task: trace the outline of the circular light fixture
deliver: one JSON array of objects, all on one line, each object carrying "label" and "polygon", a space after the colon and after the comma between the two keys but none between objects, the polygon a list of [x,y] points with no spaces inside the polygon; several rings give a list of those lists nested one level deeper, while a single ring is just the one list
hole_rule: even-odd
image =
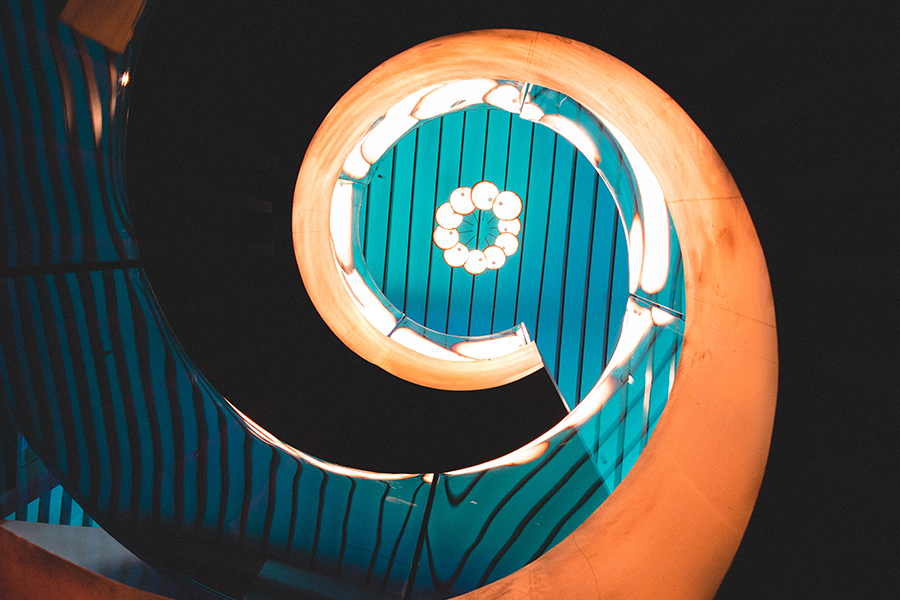
[{"label": "circular light fixture", "polygon": [[[502,191],[493,183],[484,179],[471,187],[460,186],[451,193],[449,201],[439,206],[435,214],[437,224],[432,237],[434,244],[444,251],[444,260],[452,268],[463,266],[469,274],[478,275],[489,269],[496,270],[504,265],[507,257],[513,255],[518,249],[519,244],[517,236],[521,229],[521,223],[518,217],[523,207],[520,197],[512,191]],[[478,249],[469,250],[465,244],[459,242],[460,236],[457,228],[464,222],[463,218],[477,211],[493,211],[493,217],[487,222],[469,222],[477,232],[472,239],[480,237],[479,231],[484,227],[487,238],[493,229],[498,233],[492,244],[482,251]]]}]

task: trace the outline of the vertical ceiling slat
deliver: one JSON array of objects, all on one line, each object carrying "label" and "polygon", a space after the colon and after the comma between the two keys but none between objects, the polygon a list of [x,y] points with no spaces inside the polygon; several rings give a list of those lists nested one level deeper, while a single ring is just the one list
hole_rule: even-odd
[{"label": "vertical ceiling slat", "polygon": [[543,251],[537,297],[538,297],[533,337],[536,341],[539,337],[539,332],[541,309],[543,302],[543,291],[549,238],[551,229],[550,225],[553,194],[555,181],[556,159],[559,137],[558,135],[554,135],[554,142],[551,162],[550,187],[547,204],[547,212],[545,233],[544,238]]},{"label": "vertical ceiling slat", "polygon": [[559,306],[555,361],[555,379],[559,382],[563,334],[563,329],[566,301],[566,291],[568,263],[570,248],[572,216],[575,193],[575,179],[578,154],[577,150],[573,145],[572,150],[572,165],[570,175],[570,186],[568,208],[566,216],[565,240],[563,246],[563,259],[561,272],[560,293],[560,302]]},{"label": "vertical ceiling slat", "polygon": [[[436,213],[438,206],[443,203],[439,201],[439,187],[441,160],[441,152],[443,137],[444,118],[439,118],[438,133],[438,143],[437,160],[435,170],[435,187],[432,214]],[[428,311],[431,288],[432,268],[432,263],[434,259],[434,244],[429,244],[429,256],[425,295],[424,300],[424,310],[423,325],[427,326],[428,320]],[[431,226],[435,226],[434,221]]]},{"label": "vertical ceiling slat", "polygon": [[388,198],[388,214],[385,238],[384,267],[382,278],[382,290],[387,294],[387,280],[389,268],[390,247],[391,235],[391,229],[393,210],[394,186],[394,182],[396,178],[396,164],[397,150],[396,146],[391,151],[391,172],[392,174]]},{"label": "vertical ceiling slat", "polygon": [[534,152],[534,140],[535,126],[530,122],[529,152],[528,157],[528,165],[526,177],[526,188],[523,203],[526,208],[523,212],[521,218],[522,225],[521,227],[518,257],[518,276],[515,283],[516,289],[514,309],[513,313],[514,317],[511,326],[516,325],[519,321],[519,303],[521,292],[522,269],[526,238],[527,213],[527,209],[530,199],[530,191],[531,175]]},{"label": "vertical ceiling slat", "polygon": [[599,174],[594,171],[590,224],[589,235],[587,249],[587,263],[585,271],[585,278],[583,298],[584,309],[580,321],[580,338],[578,348],[576,383],[576,394],[574,401],[579,404],[583,397],[582,388],[584,369],[584,355],[590,285],[594,246],[595,223],[597,211],[599,183],[600,179]]},{"label": "vertical ceiling slat", "polygon": [[[617,254],[616,250],[619,225],[619,214],[615,213],[612,220],[612,235],[610,239],[610,257],[608,283],[606,301],[606,315],[605,320],[607,324],[610,322],[612,301],[613,288]],[[607,365],[608,359],[609,337],[609,327],[607,326],[604,337],[603,354],[602,363]]]},{"label": "vertical ceiling slat", "polygon": [[[510,162],[509,158],[511,153],[509,147],[512,143],[512,122],[513,124],[512,114],[509,114],[507,121],[507,133],[506,137],[508,141],[506,150],[504,174],[503,176],[502,189],[507,189],[509,174],[509,168]],[[497,296],[500,285],[500,272],[499,270],[494,273],[494,296],[492,302],[490,333],[496,333],[495,320],[497,305]]]},{"label": "vertical ceiling slat", "polygon": [[414,142],[413,157],[412,176],[410,188],[410,231],[407,237],[407,258],[405,267],[403,293],[403,311],[405,315],[408,311],[409,274],[412,254],[413,226],[413,211],[415,195],[417,170],[419,155],[419,137],[420,129],[417,128],[414,133]]},{"label": "vertical ceiling slat", "polygon": [[[456,187],[461,186],[463,165],[463,151],[465,143],[466,123],[466,112],[464,111],[462,116],[461,137],[459,152],[459,167]],[[447,298],[447,310],[446,325],[444,331],[450,334],[450,324],[452,300],[454,287],[453,284],[455,268],[450,270],[450,281],[449,292]]]}]

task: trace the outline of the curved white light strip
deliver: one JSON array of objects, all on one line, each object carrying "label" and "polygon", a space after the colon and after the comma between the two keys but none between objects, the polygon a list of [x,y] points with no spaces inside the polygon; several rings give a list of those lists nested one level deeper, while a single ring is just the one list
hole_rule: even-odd
[{"label": "curved white light strip", "polygon": [[555,114],[545,115],[539,119],[539,123],[546,126],[561,135],[580,151],[591,163],[595,167],[601,162],[600,154],[595,144],[588,136],[581,127],[569,119],[561,115]]},{"label": "curved white light strip", "polygon": [[419,100],[430,91],[441,86],[431,85],[408,96],[389,109],[383,118],[366,133],[344,161],[342,169],[347,176],[353,179],[363,179],[368,173],[370,168],[391,146],[419,123],[418,119],[411,117],[410,113]]},{"label": "curved white light strip", "polygon": [[353,477],[380,481],[389,480],[393,481],[421,476],[417,474],[379,473],[335,465],[318,459],[282,442],[241,412],[241,411],[225,399],[229,406],[244,423],[252,434],[264,441],[283,450],[289,454],[305,461],[327,472]]},{"label": "curved white light strip", "polygon": [[518,334],[481,340],[474,340],[459,342],[453,345],[452,349],[459,354],[475,359],[479,360],[492,358],[510,353],[526,345],[527,342]]},{"label": "curved white light strip", "polygon": [[583,423],[590,419],[596,412],[600,410],[622,383],[613,380],[612,373],[630,359],[635,350],[647,334],[651,331],[653,324],[650,310],[637,304],[630,298],[627,304],[626,313],[623,321],[622,332],[613,354],[596,384],[578,405],[557,427],[562,428]]},{"label": "curved white light strip", "polygon": [[615,127],[603,120],[604,126],[606,126],[620,145],[634,173],[640,194],[643,222],[643,262],[640,274],[640,287],[649,294],[657,293],[664,288],[668,277],[669,261],[669,227],[668,214],[661,186],[649,166],[630,141]]},{"label": "curved white light strip", "polygon": [[421,121],[410,114],[420,99],[432,90],[440,86],[430,86],[405,98],[388,110],[384,118],[373,127],[368,137],[361,146],[361,155],[370,165],[374,165],[384,153],[409,131]]},{"label": "curved white light strip", "polygon": [[638,290],[644,257],[644,248],[643,243],[644,237],[640,214],[635,214],[632,223],[628,238],[629,246],[628,262],[629,266],[629,293],[633,294]]},{"label": "curved white light strip", "polygon": [[477,80],[463,80],[446,83],[424,95],[418,102],[410,113],[413,118],[424,120],[465,108],[469,106],[482,103],[485,96],[489,91],[498,85],[497,80],[483,79]]},{"label": "curved white light strip", "polygon": [[381,156],[398,140],[419,123],[419,120],[407,115],[392,119],[386,116],[379,124],[374,127],[365,141],[361,146],[361,156],[369,165],[374,165]]},{"label": "curved white light strip", "polygon": [[483,101],[487,104],[507,111],[511,113],[518,114],[521,108],[521,99],[522,91],[517,87],[511,84],[501,84],[491,90],[484,96]]},{"label": "curved white light strip", "polygon": [[343,272],[347,273],[356,269],[353,254],[352,224],[353,220],[353,184],[340,179],[336,184],[333,192],[329,217],[331,238],[335,257]]},{"label": "curved white light strip", "polygon": [[354,303],[366,319],[380,332],[386,336],[396,327],[398,320],[391,311],[387,309],[379,298],[375,295],[362,278],[358,271],[354,270],[349,273],[342,272],[341,279]]},{"label": "curved white light strip", "polygon": [[527,445],[499,458],[477,465],[445,473],[447,477],[475,473],[498,467],[519,465],[528,463],[542,456],[549,449],[550,443],[542,438],[546,437],[541,435],[541,438],[532,442]]},{"label": "curved white light strip", "polygon": [[432,357],[452,361],[470,361],[474,359],[456,353],[428,339],[411,329],[403,327],[401,327],[392,332],[389,337],[404,346],[421,354]]},{"label": "curved white light strip", "polygon": [[348,177],[355,179],[363,179],[368,173],[371,165],[363,157],[361,153],[361,148],[370,134],[367,133],[354,147],[343,163],[342,170]]}]

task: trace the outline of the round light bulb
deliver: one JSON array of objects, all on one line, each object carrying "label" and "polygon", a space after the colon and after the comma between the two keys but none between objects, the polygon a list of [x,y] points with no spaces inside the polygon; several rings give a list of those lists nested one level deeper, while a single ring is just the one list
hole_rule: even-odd
[{"label": "round light bulb", "polygon": [[483,211],[491,208],[494,200],[499,192],[498,187],[490,181],[481,181],[473,186],[471,190],[471,196],[474,206]]},{"label": "round light bulb", "polygon": [[436,222],[442,227],[446,229],[455,229],[461,224],[463,219],[462,215],[455,212],[449,202],[446,202],[437,209],[435,217]]},{"label": "round light bulb", "polygon": [[497,224],[497,228],[500,233],[508,232],[514,235],[518,235],[521,230],[521,223],[519,219],[514,219],[512,220],[499,220]]},{"label": "round light bulb", "polygon": [[500,247],[508,258],[518,250],[518,240],[516,236],[507,232],[499,234],[495,241],[495,245]]},{"label": "round light bulb", "polygon": [[479,250],[470,250],[464,265],[465,270],[471,274],[476,275],[484,272],[487,267],[488,263],[484,253]]},{"label": "round light bulb", "polygon": [[458,243],[450,249],[445,250],[443,254],[444,260],[450,267],[459,267],[464,265],[467,261],[469,252],[465,245],[461,243]]},{"label": "round light bulb", "polygon": [[437,247],[443,250],[448,250],[456,245],[459,241],[459,232],[455,229],[446,229],[438,226],[434,231],[433,236],[433,241]]},{"label": "round light bulb", "polygon": [[500,220],[509,220],[516,219],[522,211],[522,202],[519,196],[513,192],[509,191],[503,191],[496,196],[493,203],[493,212]]},{"label": "round light bulb", "polygon": [[484,254],[487,261],[487,269],[497,270],[505,264],[506,256],[502,248],[495,245],[491,245],[484,250]]},{"label": "round light bulb", "polygon": [[471,188],[467,187],[459,187],[451,193],[449,202],[453,210],[460,215],[466,215],[470,214],[476,209],[471,197]]}]

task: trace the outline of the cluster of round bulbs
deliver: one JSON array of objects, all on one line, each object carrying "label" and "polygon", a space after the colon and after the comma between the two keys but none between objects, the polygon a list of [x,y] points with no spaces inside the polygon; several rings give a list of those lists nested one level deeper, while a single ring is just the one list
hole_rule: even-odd
[{"label": "cluster of round bulbs", "polygon": [[[523,207],[520,197],[512,191],[500,192],[497,186],[489,181],[482,181],[471,187],[459,187],[451,193],[449,201],[438,207],[435,217],[438,227],[434,229],[433,238],[434,245],[443,250],[444,261],[451,267],[462,267],[474,276],[488,269],[495,270],[503,266],[507,257],[512,255],[518,250],[519,242],[517,236],[522,226],[518,218]],[[469,250],[466,245],[460,242],[458,228],[465,216],[473,213],[476,209],[481,211],[492,210],[497,219],[498,234],[492,244],[483,250],[477,249]]]}]

